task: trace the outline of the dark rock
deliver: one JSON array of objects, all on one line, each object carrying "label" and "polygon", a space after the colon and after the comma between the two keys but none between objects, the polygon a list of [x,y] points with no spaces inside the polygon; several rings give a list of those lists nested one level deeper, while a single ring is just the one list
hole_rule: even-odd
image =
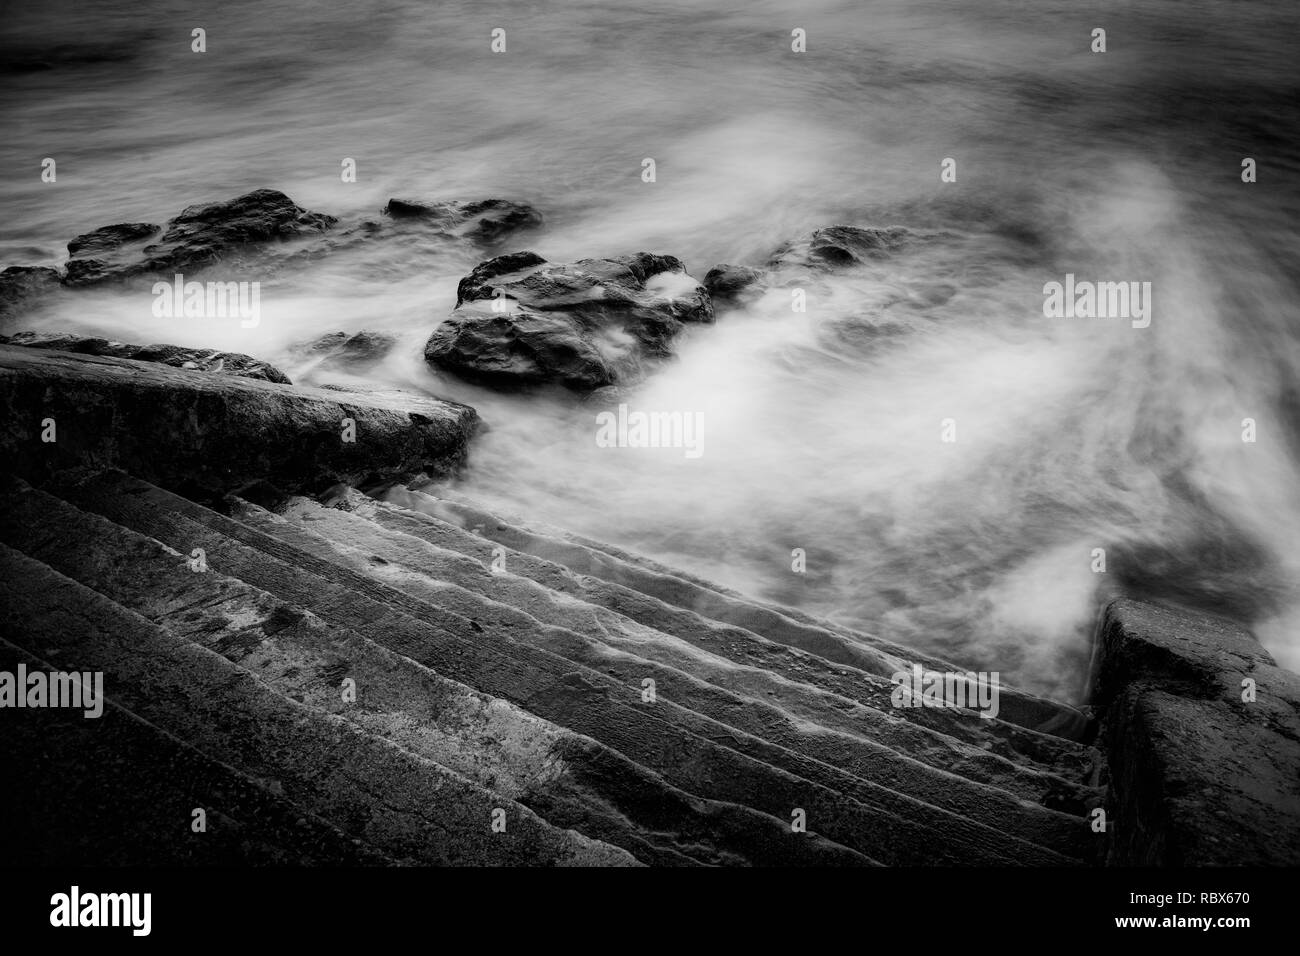
[{"label": "dark rock", "polygon": [[703,281],[704,286],[714,300],[733,300],[739,297],[742,292],[763,279],[765,273],[761,270],[739,265],[720,264],[707,271]]},{"label": "dark rock", "polygon": [[22,266],[11,266],[0,272],[0,318],[6,318],[17,314],[31,301],[59,288],[61,284],[61,275],[57,270],[46,267]]},{"label": "dark rock", "polygon": [[[414,395],[370,394],[281,385],[243,377],[193,374],[164,364],[0,345],[0,451],[10,471],[37,482],[70,468],[119,468],[159,485],[187,493],[220,495],[268,481],[284,491],[318,491],[340,482],[361,485],[424,473],[448,475],[463,463],[478,417],[469,406]],[[43,421],[56,422],[56,441],[42,442]],[[352,419],[354,441],[345,440],[343,419]]]},{"label": "dark rock", "polygon": [[811,234],[788,243],[775,253],[771,261],[772,266],[801,266],[819,269],[843,268],[885,258],[916,241],[920,237],[911,230],[898,226],[882,228],[862,228],[844,225],[835,225],[815,230]]},{"label": "dark rock", "polygon": [[426,344],[425,353],[426,360],[471,382],[502,388],[537,385],[556,381],[577,391],[586,391],[611,384],[615,376],[602,354],[567,317],[520,311],[508,315],[477,314],[453,316],[436,329]]},{"label": "dark rock", "polygon": [[138,248],[146,224],[105,227],[72,241],[79,245],[68,265],[67,282],[76,285],[149,274],[163,274],[210,265],[249,247],[323,232],[338,222],[335,217],[307,211],[276,190],[260,189],[228,201],[189,207],[169,222],[158,242]]},{"label": "dark rock", "polygon": [[316,359],[323,365],[347,368],[357,368],[370,365],[382,359],[397,342],[394,336],[378,332],[364,330],[350,335],[342,331],[324,335],[303,347],[310,358]]},{"label": "dark rock", "polygon": [[543,221],[539,212],[528,204],[498,199],[470,201],[442,201],[428,204],[407,200],[391,199],[383,212],[396,220],[418,220],[428,224],[447,236],[468,239],[485,244],[499,242],[508,234],[523,229],[540,227]]},{"label": "dark rock", "polygon": [[149,238],[157,234],[161,230],[160,226],[149,223],[121,223],[100,228],[76,237],[67,244],[68,253],[73,256],[81,256],[96,255],[116,249],[125,244]]},{"label": "dark rock", "polygon": [[587,259],[568,264],[550,264],[533,252],[518,252],[483,262],[459,283],[457,309],[432,335],[425,347],[426,361],[471,380],[501,388],[556,382],[580,392],[627,381],[639,373],[646,361],[669,356],[671,342],[687,322],[712,322],[713,308],[708,294],[675,257],[644,253],[612,259]]},{"label": "dark rock", "polygon": [[270,364],[243,354],[165,344],[139,345],[121,343],[102,338],[59,333],[21,332],[9,337],[0,337],[0,342],[26,347],[56,350],[88,355],[104,356],[162,363],[174,367],[251,378],[281,384],[291,384],[290,379],[282,372]]},{"label": "dark rock", "polygon": [[[1102,718],[1102,733],[1110,769],[1110,791],[1107,801],[1108,863],[1131,866],[1292,865],[1300,856],[1300,677],[1282,669],[1246,629],[1218,617],[1121,599],[1108,606],[1097,645],[1092,704]],[[1244,699],[1248,680],[1254,699]]]}]

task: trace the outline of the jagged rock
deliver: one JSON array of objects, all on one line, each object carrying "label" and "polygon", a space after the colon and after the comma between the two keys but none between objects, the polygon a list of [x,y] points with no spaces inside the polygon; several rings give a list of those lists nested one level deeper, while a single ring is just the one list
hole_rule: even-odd
[{"label": "jagged rock", "polygon": [[496,199],[469,201],[442,201],[427,204],[409,200],[391,199],[384,210],[387,215],[398,220],[419,220],[427,223],[444,234],[456,238],[465,238],[485,244],[499,242],[508,234],[521,229],[540,227],[543,218],[536,209],[525,203]]},{"label": "jagged rock", "polygon": [[426,361],[475,382],[505,388],[553,382],[583,392],[633,379],[646,361],[669,356],[671,342],[687,322],[712,322],[714,309],[707,292],[674,257],[645,253],[610,259],[589,259],[554,265],[533,252],[518,252],[483,262],[459,283],[457,307],[450,318],[435,330],[425,346]]},{"label": "jagged rock", "polygon": [[912,230],[898,226],[879,228],[862,228],[844,225],[835,225],[816,230],[785,245],[774,254],[770,263],[774,267],[800,266],[818,269],[842,268],[881,259],[904,248],[919,238]]},{"label": "jagged rock", "polygon": [[49,349],[89,355],[105,356],[161,363],[175,367],[244,377],[282,384],[291,384],[290,379],[274,366],[244,354],[166,344],[137,345],[118,342],[102,338],[63,333],[30,332],[21,332],[9,337],[0,336],[0,343],[34,348]]},{"label": "jagged rock", "polygon": [[[367,394],[282,385],[237,376],[197,374],[158,363],[0,345],[0,449],[10,470],[36,480],[75,467],[118,467],[173,489],[210,497],[261,483],[285,490],[322,489],[338,482],[364,484],[427,472],[448,474],[462,463],[478,417],[471,407],[426,397]],[[41,440],[47,419],[57,428],[55,441]]]},{"label": "jagged rock", "polygon": [[764,271],[740,265],[720,264],[707,271],[703,281],[704,286],[714,300],[733,300],[739,297],[741,293],[763,279]]},{"label": "jagged rock", "polygon": [[325,335],[307,344],[304,349],[309,358],[315,359],[322,365],[347,368],[357,368],[370,365],[382,359],[397,342],[394,336],[379,332],[364,330],[350,335],[341,331]]},{"label": "jagged rock", "polygon": [[302,209],[280,191],[262,188],[228,201],[191,206],[169,222],[156,243],[139,245],[153,234],[145,231],[150,224],[127,224],[107,227],[74,239],[69,248],[73,255],[67,266],[67,282],[78,285],[145,274],[162,274],[210,265],[245,247],[323,232],[338,222],[335,217]]},{"label": "jagged rock", "polygon": [[0,272],[0,318],[6,318],[19,312],[31,300],[46,294],[60,287],[61,275],[57,270],[46,267],[24,266],[11,266]]}]

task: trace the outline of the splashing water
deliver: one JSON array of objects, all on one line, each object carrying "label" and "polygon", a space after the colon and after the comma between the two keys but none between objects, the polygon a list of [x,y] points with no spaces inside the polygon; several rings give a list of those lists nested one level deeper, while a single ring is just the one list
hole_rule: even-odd
[{"label": "splashing water", "polygon": [[[491,427],[479,440],[463,487],[507,510],[631,547],[762,598],[788,603],[1063,698],[1078,695],[1095,615],[1106,599],[1126,593],[1220,612],[1247,622],[1287,667],[1300,666],[1300,318],[1297,314],[1297,80],[1284,42],[1300,14],[1286,2],[1107,4],[1081,13],[1074,4],[811,3],[625,3],[534,4],[510,13],[393,0],[328,8],[292,2],[226,4],[193,24],[185,4],[49,5],[9,12],[2,163],[21,174],[0,182],[8,215],[0,240],[5,264],[57,264],[67,238],[110,221],[161,221],[188,205],[271,185],[309,208],[349,216],[375,213],[387,198],[524,198],[546,213],[547,228],[521,241],[554,262],[648,250],[678,255],[697,277],[718,260],[760,265],[784,242],[821,225],[905,225],[933,237],[860,269],[777,279],[764,294],[680,338],[675,359],[617,398],[635,408],[699,414],[704,451],[599,447],[595,415],[605,406],[564,394],[496,395],[433,372],[419,358],[424,340],[455,303],[455,283],[480,258],[467,250],[414,241],[339,253],[268,280],[259,327],[154,317],[140,293],[104,289],[61,300],[21,324],[232,350],[279,362],[296,382],[324,379],[291,345],[337,329],[390,331],[401,344],[368,379],[474,403]],[[1065,277],[1152,283],[1152,323],[1043,316],[1043,285]],[[57,187],[38,180],[43,156],[60,160]],[[1110,52],[1089,53],[1090,29],[1107,27]],[[209,53],[190,53],[191,27],[208,30]],[[1240,181],[1242,157],[1258,159],[1259,183]],[[489,32],[507,29],[508,53],[489,53]],[[790,52],[791,28],[808,30],[808,53]],[[357,159],[359,182],[340,183],[342,158]],[[803,283],[808,311],[792,312],[791,285]],[[957,182],[940,182],[940,160],[957,159]],[[642,158],[657,160],[657,182],[640,181]],[[791,572],[793,549],[806,551],[806,573]],[[1258,440],[1241,440],[1248,417]]]}]

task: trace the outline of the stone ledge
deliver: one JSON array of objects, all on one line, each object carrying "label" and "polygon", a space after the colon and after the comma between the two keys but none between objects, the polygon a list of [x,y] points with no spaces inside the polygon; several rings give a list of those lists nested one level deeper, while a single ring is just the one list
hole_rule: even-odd
[{"label": "stone ledge", "polygon": [[[1107,863],[1119,865],[1294,865],[1300,858],[1300,677],[1282,669],[1242,626],[1207,615],[1120,599],[1107,607],[1098,639],[1091,702],[1102,721],[1102,744],[1108,755],[1110,778]],[[1243,701],[1243,681],[1254,681],[1255,700]]]},{"label": "stone ledge", "polygon": [[[57,472],[75,468],[118,468],[179,492],[210,498],[260,485],[284,492],[314,493],[338,482],[361,485],[427,473],[449,474],[462,464],[479,417],[471,407],[408,393],[344,391],[295,386],[174,368],[157,363],[0,345],[0,447],[7,469],[39,483]],[[55,442],[42,441],[45,419],[55,420]],[[355,441],[343,441],[344,418],[354,421]]]}]

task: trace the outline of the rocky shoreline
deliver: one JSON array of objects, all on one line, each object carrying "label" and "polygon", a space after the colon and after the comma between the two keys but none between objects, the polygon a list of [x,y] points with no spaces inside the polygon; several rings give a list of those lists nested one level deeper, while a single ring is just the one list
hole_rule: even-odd
[{"label": "rocky shoreline", "polygon": [[[1224,621],[1122,600],[1104,611],[1089,702],[1083,709],[1004,687],[1000,714],[989,720],[960,707],[898,708],[889,675],[913,666],[959,674],[962,668],[782,606],[766,604],[614,547],[494,512],[442,483],[464,465],[480,421],[474,408],[440,398],[380,389],[303,386],[255,356],[168,345],[134,345],[68,333],[17,332],[0,343],[0,444],[10,505],[0,523],[0,559],[12,594],[1,616],[0,664],[59,664],[106,672],[111,715],[103,735],[28,711],[7,743],[23,764],[53,752],[55,771],[5,791],[7,844],[43,853],[24,833],[87,827],[117,835],[73,862],[228,862],[655,865],[1010,865],[1291,863],[1300,851],[1300,678],[1280,669],[1247,632]],[[541,214],[523,202],[390,200],[380,220],[345,223],[265,188],[224,203],[190,207],[165,224],[113,224],[72,239],[63,269],[17,266],[0,273],[0,313],[11,326],[46,298],[110,282],[130,286],[188,270],[250,275],[410,230],[492,254],[461,279],[455,306],[428,338],[423,357],[438,371],[499,390],[559,385],[581,395],[637,382],[671,354],[675,337],[762,290],[884,260],[901,250],[954,237],[905,229],[831,226],[786,244],[763,267],[716,265],[698,282],[675,256],[643,253],[557,263],[500,245],[542,225]],[[318,362],[361,368],[393,348],[391,336],[338,332],[299,346]],[[219,838],[204,844],[144,832],[197,804],[215,808]],[[66,796],[97,786],[113,795],[118,812]]]}]

